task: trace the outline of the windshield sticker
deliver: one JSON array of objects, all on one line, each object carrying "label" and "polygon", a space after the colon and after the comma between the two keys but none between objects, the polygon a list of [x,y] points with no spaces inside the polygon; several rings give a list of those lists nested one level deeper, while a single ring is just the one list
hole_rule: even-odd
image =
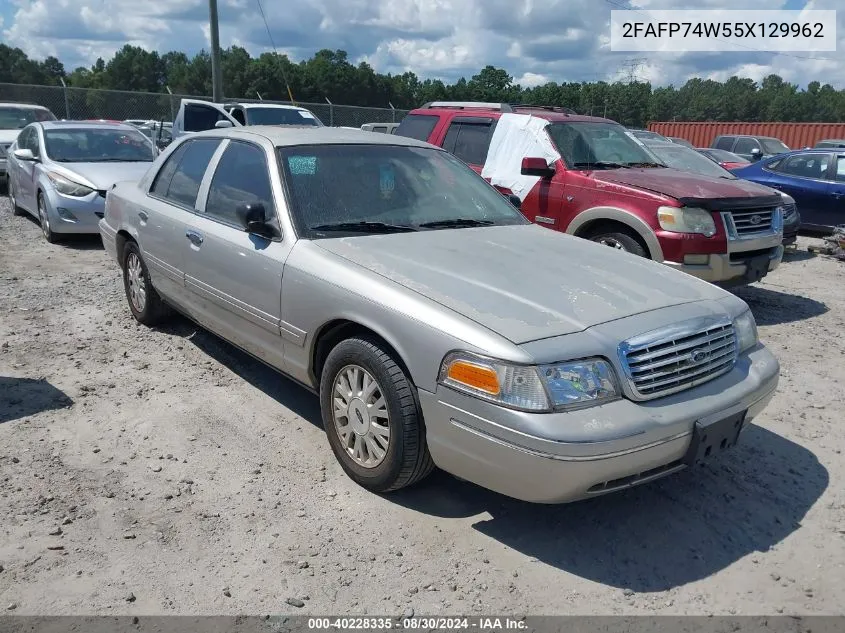
[{"label": "windshield sticker", "polygon": [[317,160],[316,156],[303,156],[293,155],[288,158],[288,164],[291,175],[314,175],[316,172],[316,164]]},{"label": "windshield sticker", "polygon": [[310,112],[302,110],[297,111],[301,117],[307,119],[313,119],[315,118]]},{"label": "windshield sticker", "polygon": [[392,165],[388,164],[383,164],[379,166],[380,180],[379,186],[383,198],[388,199],[392,194],[395,188],[395,177]]}]

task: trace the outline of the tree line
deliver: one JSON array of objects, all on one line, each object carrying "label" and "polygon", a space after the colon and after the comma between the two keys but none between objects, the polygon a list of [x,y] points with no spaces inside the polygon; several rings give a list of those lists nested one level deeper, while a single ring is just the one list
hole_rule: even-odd
[{"label": "tree line", "polygon": [[[812,80],[804,90],[773,73],[758,83],[748,78],[732,77],[723,82],[692,77],[681,86],[656,87],[646,82],[551,82],[535,87],[521,87],[505,69],[487,66],[469,79],[463,78],[448,84],[438,79],[420,79],[414,72],[380,74],[364,61],[354,66],[344,50],[321,50],[307,60],[293,62],[284,55],[265,53],[253,58],[243,47],[233,46],[221,51],[224,94],[229,97],[288,101],[288,88],[297,102],[323,102],[327,99],[336,104],[409,109],[435,100],[473,100],[573,107],[578,113],[609,117],[631,127],[645,126],[650,121],[776,121],[845,122],[845,90]],[[71,87],[153,92],[165,92],[168,87],[176,95],[211,95],[211,56],[204,50],[192,57],[176,50],[162,54],[127,44],[107,61],[100,58],[90,67],[79,67],[68,73],[60,60],[51,56],[41,61],[30,59],[21,49],[0,44],[0,83],[59,85],[63,79]]]}]

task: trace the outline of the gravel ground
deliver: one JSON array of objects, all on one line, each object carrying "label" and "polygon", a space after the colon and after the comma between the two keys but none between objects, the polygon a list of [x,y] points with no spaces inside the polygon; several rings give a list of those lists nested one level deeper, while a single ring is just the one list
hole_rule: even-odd
[{"label": "gravel ground", "polygon": [[437,473],[418,487],[380,498],[353,485],[335,462],[322,430],[316,397],[179,317],[159,331],[138,327],[128,313],[117,267],[105,255],[97,237],[48,246],[34,221],[13,216],[5,199],[0,205],[0,608],[23,614],[363,613],[388,615],[445,613],[620,614],[706,614],[841,613],[845,600],[845,486],[843,480],[845,368],[843,264],[805,252],[809,240],[763,283],[737,292],[754,308],[762,338],[782,361],[780,393],[737,448],[716,463],[622,493],[565,506],[536,506],[514,501]]}]

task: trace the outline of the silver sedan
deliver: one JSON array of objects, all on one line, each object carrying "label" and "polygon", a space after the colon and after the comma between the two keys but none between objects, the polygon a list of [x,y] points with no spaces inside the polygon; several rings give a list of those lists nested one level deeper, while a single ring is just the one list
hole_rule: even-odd
[{"label": "silver sedan", "polygon": [[109,191],[100,228],[105,248],[122,269],[129,310],[137,321],[150,326],[177,310],[319,394],[323,422],[331,448],[347,474],[362,486],[382,493],[420,481],[434,466],[515,498],[538,502],[565,502],[641,484],[712,458],[737,443],[742,430],[763,410],[777,388],[779,365],[759,340],[753,316],[744,301],[716,287],[653,262],[531,224],[507,200],[467,166],[444,151],[413,139],[351,130],[247,127],[199,133],[177,140],[138,183],[122,183]]},{"label": "silver sedan", "polygon": [[151,141],[135,128],[124,124],[65,121],[34,122],[23,129],[9,150],[8,163],[8,193],[15,215],[29,213],[38,219],[46,240],[53,243],[64,234],[98,234],[98,220],[103,217],[106,191],[119,181],[137,181],[146,173],[157,153]]}]

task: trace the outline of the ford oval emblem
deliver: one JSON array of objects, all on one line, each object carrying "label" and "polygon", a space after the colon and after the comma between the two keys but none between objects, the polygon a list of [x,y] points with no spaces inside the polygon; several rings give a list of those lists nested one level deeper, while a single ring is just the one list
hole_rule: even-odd
[{"label": "ford oval emblem", "polygon": [[756,215],[753,215],[749,218],[749,222],[753,225],[758,225],[763,221],[763,217],[758,214],[754,214]]},{"label": "ford oval emblem", "polygon": [[690,352],[689,360],[690,364],[697,365],[702,363],[706,361],[709,357],[709,351],[702,349],[695,349]]}]

